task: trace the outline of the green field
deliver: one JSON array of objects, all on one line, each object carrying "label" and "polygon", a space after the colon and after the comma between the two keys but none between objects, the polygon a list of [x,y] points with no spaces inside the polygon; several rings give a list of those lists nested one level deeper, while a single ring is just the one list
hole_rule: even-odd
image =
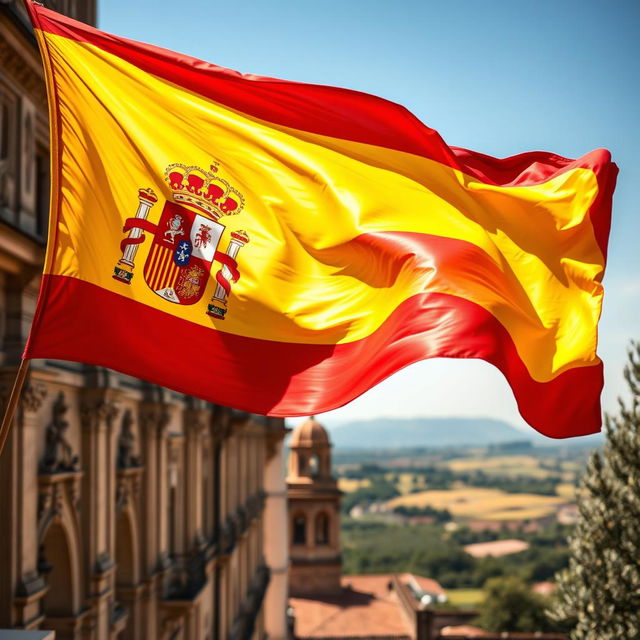
[{"label": "green field", "polygon": [[[427,487],[425,478],[423,474],[409,473],[404,472],[397,475],[396,489],[403,495],[411,493],[417,490],[426,489]],[[387,474],[384,478],[389,479],[395,475],[393,474]]]},{"label": "green field", "polygon": [[447,462],[447,467],[455,472],[466,472],[481,471],[486,474],[508,476],[508,477],[519,476],[526,476],[543,479],[555,474],[551,471],[541,466],[541,460],[537,457],[526,455],[513,455],[511,456],[495,456],[469,457],[454,459]]},{"label": "green field", "polygon": [[450,604],[458,608],[467,609],[475,609],[481,604],[484,598],[484,591],[481,589],[447,589],[447,595]]}]

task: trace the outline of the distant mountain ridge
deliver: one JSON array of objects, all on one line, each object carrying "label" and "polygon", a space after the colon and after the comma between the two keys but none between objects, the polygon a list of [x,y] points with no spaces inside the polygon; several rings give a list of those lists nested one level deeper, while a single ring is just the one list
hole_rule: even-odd
[{"label": "distant mountain ridge", "polygon": [[549,439],[532,430],[528,432],[522,431],[503,421],[490,418],[473,418],[451,417],[434,418],[420,417],[418,418],[380,418],[346,423],[330,428],[330,437],[335,449],[375,449],[424,448],[454,446],[484,446],[508,442],[523,441],[549,446],[569,442]]}]

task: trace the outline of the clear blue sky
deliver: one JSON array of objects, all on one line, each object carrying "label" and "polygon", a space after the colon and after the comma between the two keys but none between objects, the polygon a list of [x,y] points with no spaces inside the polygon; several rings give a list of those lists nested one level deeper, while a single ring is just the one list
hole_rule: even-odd
[{"label": "clear blue sky", "polygon": [[[615,397],[624,391],[621,372],[629,339],[640,338],[640,123],[640,1],[559,1],[418,2],[338,1],[204,2],[99,0],[99,27],[105,30],[179,51],[244,72],[342,86],[377,94],[407,106],[426,124],[438,130],[448,143],[500,157],[531,150],[545,150],[575,158],[597,147],[609,148],[621,170],[615,200],[604,310],[600,328],[600,354],[605,363],[604,409],[615,410]],[[377,415],[476,415],[502,418],[523,427],[508,387],[499,373],[485,363],[437,360],[420,363],[400,372],[350,405],[324,417],[325,424]]]}]

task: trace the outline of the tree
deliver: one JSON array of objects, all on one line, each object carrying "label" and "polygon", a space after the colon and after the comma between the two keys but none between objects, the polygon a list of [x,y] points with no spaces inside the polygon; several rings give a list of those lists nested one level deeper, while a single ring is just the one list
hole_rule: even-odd
[{"label": "tree", "polygon": [[607,416],[605,422],[606,438],[602,454],[594,452],[590,459],[578,493],[579,518],[574,532],[570,537],[570,566],[557,575],[558,588],[554,605],[550,613],[555,620],[572,620],[571,640],[615,640],[640,638],[640,349],[640,345],[632,343],[624,375],[632,396],[630,405],[619,399],[619,415],[615,417]]},{"label": "tree", "polygon": [[495,577],[487,581],[484,588],[486,594],[485,599],[480,608],[480,615],[477,622],[483,628],[493,632],[514,631],[532,632],[553,630],[551,625],[545,614],[545,601],[543,597],[531,591],[531,587],[517,577]]}]

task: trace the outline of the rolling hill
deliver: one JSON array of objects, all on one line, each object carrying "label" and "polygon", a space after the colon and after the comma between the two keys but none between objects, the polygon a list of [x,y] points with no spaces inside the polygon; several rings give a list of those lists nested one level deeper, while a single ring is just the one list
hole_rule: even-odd
[{"label": "rolling hill", "polygon": [[589,444],[593,437],[564,440],[555,440],[544,437],[533,430],[525,431],[517,429],[506,422],[489,418],[464,418],[454,417],[432,418],[420,417],[403,419],[397,418],[380,418],[346,423],[330,428],[330,437],[336,449],[381,449],[424,448],[454,446],[483,446],[518,441],[527,441],[541,446]]}]

